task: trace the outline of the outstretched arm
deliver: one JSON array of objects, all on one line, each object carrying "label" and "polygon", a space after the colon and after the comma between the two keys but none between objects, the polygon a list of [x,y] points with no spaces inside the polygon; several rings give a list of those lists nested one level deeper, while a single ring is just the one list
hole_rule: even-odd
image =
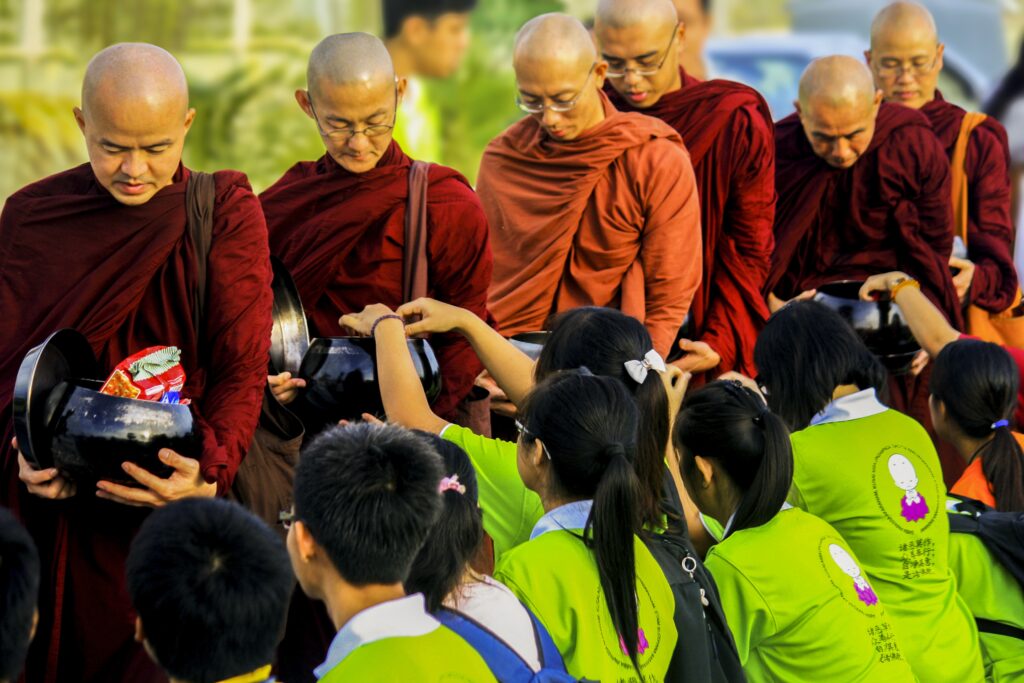
[{"label": "outstretched arm", "polygon": [[[960,333],[951,326],[943,314],[922,292],[917,286],[903,286],[898,289],[894,298],[905,318],[914,337],[925,351],[934,359],[947,344],[959,339]],[[901,282],[912,279],[903,272],[891,272],[870,277],[861,288],[860,293],[862,299],[873,300],[875,294],[881,292],[889,292]]]}]

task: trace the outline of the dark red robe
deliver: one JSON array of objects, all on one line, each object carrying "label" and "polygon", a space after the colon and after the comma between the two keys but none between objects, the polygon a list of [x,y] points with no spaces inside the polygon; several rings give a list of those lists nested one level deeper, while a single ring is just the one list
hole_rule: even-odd
[{"label": "dark red robe", "polygon": [[[269,229],[271,253],[281,259],[294,278],[314,335],[325,336],[345,334],[337,321],[342,314],[360,311],[367,305],[379,302],[394,308],[402,304],[402,260],[410,159],[394,141],[374,169],[361,174],[348,173],[327,154],[315,162],[299,162],[260,196]],[[435,163],[430,169],[427,202],[428,227],[429,295],[488,319],[486,300],[492,269],[487,223],[477,196],[460,173]],[[431,338],[442,371],[443,389],[433,409],[439,414],[449,418],[459,402],[468,394],[483,366],[463,336],[448,334]]]},{"label": "dark red robe", "polygon": [[605,91],[619,110],[640,112],[661,119],[678,131],[691,156],[699,194],[704,253],[702,281],[689,309],[695,338],[708,343],[722,358],[715,374],[734,370],[754,376],[753,351],[757,335],[767,319],[768,309],[762,295],[774,245],[773,228],[775,198],[774,177],[774,130],[768,105],[754,89],[726,80],[699,81],[681,70],[682,87],[661,97],[651,108],[635,109],[606,82]]},{"label": "dark red robe", "polygon": [[835,280],[860,279],[883,272],[901,270],[920,280],[924,292],[942,309],[954,326],[960,327],[963,320],[948,264],[953,242],[949,162],[925,115],[899,105],[883,103],[878,114],[875,133],[869,147],[851,169],[836,169],[814,154],[796,113],[781,120],[776,127],[776,188],[778,196],[775,219],[776,246],[767,288],[784,301],[801,292]]},{"label": "dark red robe", "polygon": [[[988,118],[972,132],[969,140],[965,162],[968,185],[968,257],[975,265],[975,272],[969,295],[969,302],[992,312],[1000,312],[1010,307],[1017,292],[1018,280],[1013,260],[1014,226],[1010,213],[1010,186],[1008,141],[1005,127],[992,117]],[[934,131],[951,160],[966,110],[944,100],[940,92],[936,92],[935,98],[919,110],[931,120]]]},{"label": "dark red robe", "polygon": [[101,500],[87,484],[71,500],[51,501],[31,496],[18,478],[17,456],[12,448],[11,397],[17,371],[26,352],[56,330],[71,326],[87,336],[102,365],[109,369],[127,356],[154,344],[179,345],[187,378],[183,394],[190,397],[203,434],[202,472],[225,493],[252,439],[260,408],[268,360],[271,302],[266,228],[258,202],[243,174],[227,170],[216,174],[216,209],[206,286],[207,300],[202,339],[197,340],[190,309],[196,278],[191,242],[186,238],[185,189],[189,171],[181,167],[171,183],[142,206],[121,205],[97,183],[88,163],[27,186],[8,199],[0,216],[0,307],[6,318],[0,329],[0,457],[3,469],[0,503],[12,507],[34,536],[43,560],[40,624],[25,671],[28,681],[165,681],[134,639],[134,619],[124,581],[124,563],[131,540],[148,511]]}]

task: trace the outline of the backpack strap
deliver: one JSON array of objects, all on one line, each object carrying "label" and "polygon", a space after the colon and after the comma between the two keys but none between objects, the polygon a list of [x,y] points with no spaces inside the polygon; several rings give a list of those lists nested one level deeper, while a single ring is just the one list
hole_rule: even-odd
[{"label": "backpack strap", "polygon": [[534,672],[516,651],[488,628],[464,614],[442,606],[434,615],[442,624],[460,636],[480,655],[496,678],[506,683],[528,683],[534,678]]},{"label": "backpack strap", "polygon": [[187,219],[187,235],[192,244],[195,259],[196,273],[196,287],[193,294],[192,315],[197,341],[201,339],[201,325],[205,318],[206,290],[209,251],[211,247],[213,227],[216,190],[213,174],[196,171],[191,171],[187,182],[185,199]]},{"label": "backpack strap", "polygon": [[403,304],[428,295],[428,265],[427,249],[428,229],[427,202],[430,162],[413,161],[409,171],[409,187],[405,221],[405,238],[403,260],[403,279],[402,284]]},{"label": "backpack strap", "polygon": [[1000,635],[1014,638],[1024,640],[1024,629],[1000,622],[978,617],[975,618],[979,632]]}]

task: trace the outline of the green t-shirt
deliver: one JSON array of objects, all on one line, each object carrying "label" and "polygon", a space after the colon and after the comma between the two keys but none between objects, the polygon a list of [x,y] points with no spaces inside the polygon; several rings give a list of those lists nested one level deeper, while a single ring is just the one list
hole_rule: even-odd
[{"label": "green t-shirt", "polygon": [[468,455],[476,471],[479,493],[479,503],[483,513],[484,528],[493,540],[496,558],[500,558],[508,550],[529,540],[532,529],[544,513],[540,498],[526,487],[519,474],[517,466],[517,452],[515,443],[481,436],[464,427],[452,424],[443,429],[441,437],[461,447]]},{"label": "green t-shirt", "polygon": [[393,683],[397,681],[416,681],[426,683],[496,683],[496,679],[478,653],[458,635],[442,626],[425,635],[386,638],[361,645],[320,679],[321,683],[359,682],[364,683]]},{"label": "green t-shirt", "polygon": [[816,424],[793,434],[794,476],[790,502],[832,524],[852,548],[891,619],[904,655],[920,681],[982,681],[983,670],[975,623],[962,599],[958,596],[948,560],[949,524],[945,509],[946,493],[935,448],[926,432],[915,420],[888,408],[876,414]]},{"label": "green t-shirt", "polygon": [[738,531],[710,549],[705,564],[714,579],[749,682],[771,681],[914,682],[915,678],[903,657],[888,615],[859,568],[856,557],[836,530],[822,520],[799,509],[789,507],[762,526]]},{"label": "green t-shirt", "polygon": [[[957,579],[959,593],[975,616],[1024,629],[1024,591],[1011,573],[994,558],[979,538],[968,533],[951,533],[949,554],[950,566]],[[1024,640],[1007,636],[983,632],[979,634],[986,679],[998,683],[1024,683]]]},{"label": "green t-shirt", "polygon": [[[592,551],[586,547],[576,531],[556,530],[547,532],[512,550],[501,559],[494,577],[507,585],[533,612],[546,627],[564,659],[567,669],[573,676],[610,683],[640,680],[612,624]],[[678,638],[673,618],[675,604],[673,593],[657,562],[640,539],[635,538],[639,624],[639,661],[645,682],[663,682]]]}]

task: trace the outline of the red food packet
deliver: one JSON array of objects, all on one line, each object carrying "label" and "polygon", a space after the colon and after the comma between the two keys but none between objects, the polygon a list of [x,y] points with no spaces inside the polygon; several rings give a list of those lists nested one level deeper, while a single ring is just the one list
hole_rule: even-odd
[{"label": "red food packet", "polygon": [[180,349],[173,346],[155,346],[143,350],[129,357],[118,364],[100,391],[106,394],[142,400],[159,401],[168,393],[181,393],[185,380],[185,374],[180,362]]}]

